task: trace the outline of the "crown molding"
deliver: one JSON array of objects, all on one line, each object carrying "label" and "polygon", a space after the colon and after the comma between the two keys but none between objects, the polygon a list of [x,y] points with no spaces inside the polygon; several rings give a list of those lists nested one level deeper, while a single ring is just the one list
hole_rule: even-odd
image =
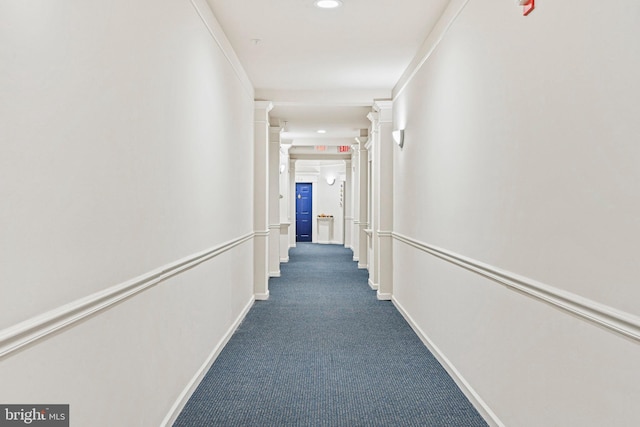
[{"label": "crown molding", "polygon": [[425,40],[415,56],[398,81],[392,92],[392,98],[395,100],[406,88],[411,81],[437,48],[459,16],[468,4],[470,0],[451,0],[433,29]]},{"label": "crown molding", "polygon": [[255,93],[253,85],[232,46],[218,21],[206,0],[189,0],[213,39],[219,47],[235,73],[246,93],[251,99],[255,99]]}]

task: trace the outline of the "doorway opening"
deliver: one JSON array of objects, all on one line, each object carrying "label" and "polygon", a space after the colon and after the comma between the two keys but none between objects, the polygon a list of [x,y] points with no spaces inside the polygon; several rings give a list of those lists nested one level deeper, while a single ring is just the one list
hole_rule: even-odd
[{"label": "doorway opening", "polygon": [[296,183],[296,242],[312,242],[312,191],[312,183]]}]

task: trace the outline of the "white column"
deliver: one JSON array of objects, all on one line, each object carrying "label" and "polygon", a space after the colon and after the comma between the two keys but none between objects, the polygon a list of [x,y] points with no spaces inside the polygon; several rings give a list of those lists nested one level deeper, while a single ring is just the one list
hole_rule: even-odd
[{"label": "white column", "polygon": [[359,144],[353,144],[352,149],[351,156],[352,170],[347,172],[352,174],[352,197],[350,203],[352,207],[353,226],[351,232],[352,236],[351,240],[353,253],[353,261],[358,262],[359,260],[359,222],[360,224],[359,212]]},{"label": "white column", "polygon": [[268,238],[269,234],[268,200],[269,188],[268,159],[269,123],[268,116],[269,112],[273,107],[272,103],[267,101],[256,101],[254,105],[254,237],[254,297],[259,300],[265,300],[269,298],[268,281]]},{"label": "white column", "polygon": [[268,255],[269,277],[280,277],[280,216],[279,209],[280,203],[279,199],[280,189],[280,174],[279,170],[280,158],[280,127],[270,127],[269,132],[268,155],[268,207],[269,229],[269,246]]},{"label": "white column", "polygon": [[290,247],[296,247],[296,182],[296,176],[295,159],[290,159],[289,166],[290,194],[290,205],[289,216],[291,225],[289,228],[289,241]]},{"label": "white column", "polygon": [[394,150],[392,136],[393,124],[392,101],[378,101],[373,105],[378,114],[378,125],[374,157],[375,161],[376,179],[375,215],[376,223],[374,230],[374,246],[375,250],[378,288],[376,297],[381,300],[390,300],[393,292],[393,281],[392,267],[393,263],[392,252],[393,204],[393,158]]},{"label": "white column", "polygon": [[341,203],[344,210],[344,226],[343,230],[344,236],[344,247],[352,249],[352,239],[353,215],[353,209],[351,201],[352,197],[352,172],[351,159],[345,161],[345,181],[343,185],[343,191]]},{"label": "white column", "polygon": [[287,263],[289,260],[289,249],[290,243],[289,236],[291,223],[290,214],[290,166],[289,149],[292,145],[280,145],[280,153],[281,157],[280,162],[280,203],[280,263]]},{"label": "white column", "polygon": [[359,155],[358,154],[359,168],[358,166],[359,175],[358,179],[359,185],[359,201],[358,224],[359,254],[358,267],[361,269],[368,269],[368,243],[367,230],[369,226],[368,220],[369,214],[369,199],[368,195],[369,191],[368,174],[368,152],[366,148],[367,139],[361,139],[358,145]]},{"label": "white column", "polygon": [[368,153],[369,167],[368,184],[370,200],[368,205],[369,221],[367,232],[368,262],[369,280],[369,286],[376,291],[379,287],[377,263],[378,259],[378,247],[379,241],[376,234],[378,227],[378,212],[377,207],[379,203],[379,168],[378,161],[379,153],[377,149],[378,145],[378,112],[371,112],[366,116],[371,122],[371,131],[369,140],[366,146]]}]

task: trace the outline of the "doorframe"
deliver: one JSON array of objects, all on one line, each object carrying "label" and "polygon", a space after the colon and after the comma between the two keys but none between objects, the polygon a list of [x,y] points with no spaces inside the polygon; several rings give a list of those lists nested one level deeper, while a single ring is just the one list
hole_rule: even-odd
[{"label": "doorframe", "polygon": [[317,179],[315,182],[310,180],[306,180],[302,181],[296,181],[294,184],[294,199],[295,209],[294,213],[295,217],[294,219],[295,229],[294,227],[295,235],[295,242],[298,243],[298,235],[297,224],[298,220],[297,203],[297,188],[298,184],[307,184],[311,186],[311,192],[310,233],[311,238],[310,243],[314,243],[314,238],[316,238],[314,231],[315,223],[315,206],[314,202],[316,187]]}]

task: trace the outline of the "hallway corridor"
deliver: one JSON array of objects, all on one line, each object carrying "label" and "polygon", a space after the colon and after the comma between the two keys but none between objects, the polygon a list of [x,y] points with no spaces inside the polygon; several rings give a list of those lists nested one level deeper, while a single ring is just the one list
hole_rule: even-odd
[{"label": "hallway corridor", "polygon": [[415,334],[390,301],[379,301],[367,285],[367,270],[358,270],[351,251],[340,246],[300,243],[290,251],[290,263],[282,265],[282,277],[270,279],[271,298],[266,301],[257,301],[190,399],[176,421],[175,426],[481,426],[487,425],[452,380]]}]

